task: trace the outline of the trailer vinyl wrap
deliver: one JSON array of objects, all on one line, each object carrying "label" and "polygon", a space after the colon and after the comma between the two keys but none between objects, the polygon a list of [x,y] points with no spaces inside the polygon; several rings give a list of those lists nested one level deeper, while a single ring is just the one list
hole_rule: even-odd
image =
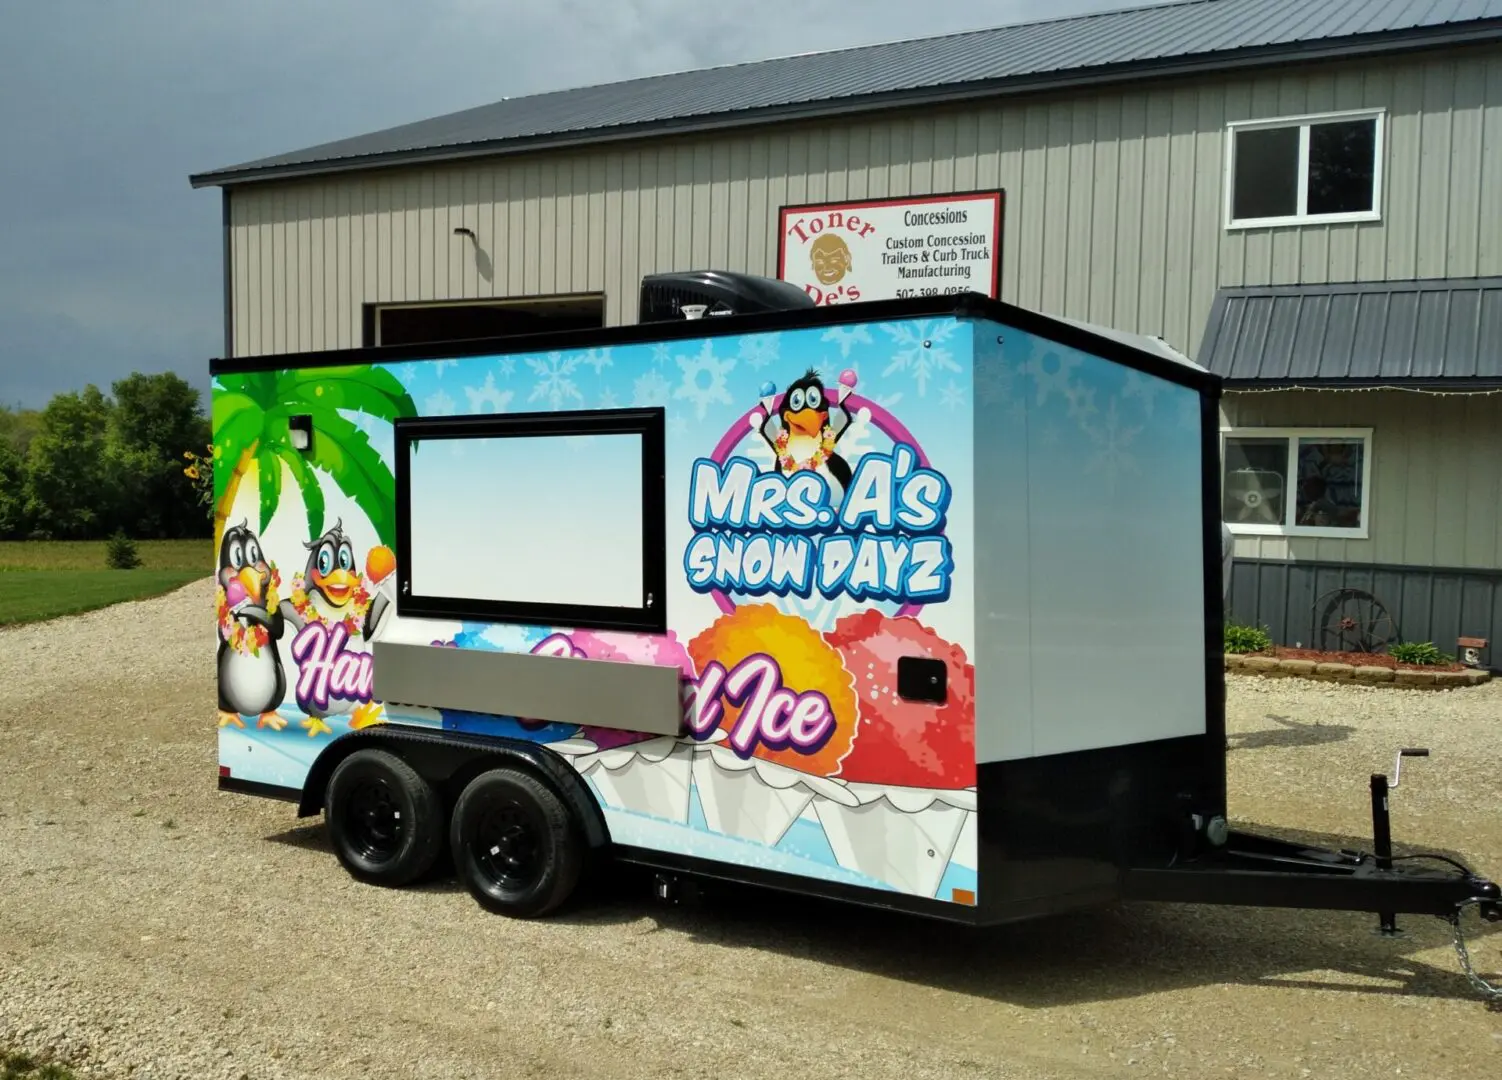
[{"label": "trailer vinyl wrap", "polygon": [[[1122,866],[1168,858],[1185,811],[1224,812],[1215,379],[1200,369],[1065,322],[968,295],[457,344],[214,361],[221,784],[243,790],[297,792],[317,757],[337,740],[382,724],[522,740],[549,748],[582,776],[603,810],[613,845],[644,857],[985,922],[1117,894]],[[403,646],[402,698],[420,698],[425,649],[653,665],[677,672],[681,713],[655,734],[546,713],[546,697],[506,681],[528,678],[525,664],[465,667],[466,690],[398,703],[378,699],[372,659],[386,643]],[[527,701],[528,716],[507,715],[505,701]],[[298,448],[291,429],[306,424],[312,437]],[[496,706],[473,708],[493,684]]]}]

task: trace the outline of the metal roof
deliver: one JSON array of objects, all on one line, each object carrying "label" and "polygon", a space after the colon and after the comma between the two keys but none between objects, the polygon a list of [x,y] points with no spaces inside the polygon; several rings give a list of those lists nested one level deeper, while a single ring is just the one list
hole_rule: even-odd
[{"label": "metal roof", "polygon": [[557,145],[822,116],[1176,73],[1213,72],[1239,66],[1372,54],[1395,49],[1502,40],[1502,0],[1180,0],[1176,2],[703,69],[525,96],[191,176],[193,187],[524,150]]},{"label": "metal roof", "polygon": [[1502,383],[1502,278],[1466,278],[1321,285],[1221,288],[1212,307],[1197,362],[1223,378],[1228,389],[1240,386],[1296,385],[1344,387],[1436,383],[1453,389]]}]

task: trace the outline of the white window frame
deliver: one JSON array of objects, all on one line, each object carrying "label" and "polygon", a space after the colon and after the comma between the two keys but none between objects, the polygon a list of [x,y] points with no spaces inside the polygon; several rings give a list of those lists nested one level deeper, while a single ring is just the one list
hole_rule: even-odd
[{"label": "white window frame", "polygon": [[[1372,503],[1371,473],[1373,428],[1275,427],[1222,427],[1220,431],[1220,487],[1224,487],[1226,467],[1226,441],[1235,438],[1260,439],[1284,439],[1288,444],[1287,481],[1290,485],[1285,497],[1285,521],[1279,524],[1250,524],[1225,521],[1226,526],[1237,536],[1273,536],[1365,540],[1370,538]],[[1297,509],[1297,446],[1300,439],[1360,439],[1362,444],[1361,506],[1361,526],[1356,529],[1321,526],[1301,526],[1290,523]]]},{"label": "white window frame", "polygon": [[[1367,109],[1237,121],[1227,123],[1224,185],[1225,225],[1228,230],[1380,221],[1382,217],[1387,118],[1385,108]],[[1374,160],[1372,210],[1366,211],[1313,215],[1307,213],[1310,137],[1310,127],[1315,124],[1363,119],[1375,119]],[[1234,218],[1235,156],[1238,135],[1241,131],[1286,128],[1299,127],[1298,213],[1291,216],[1239,219]]]}]

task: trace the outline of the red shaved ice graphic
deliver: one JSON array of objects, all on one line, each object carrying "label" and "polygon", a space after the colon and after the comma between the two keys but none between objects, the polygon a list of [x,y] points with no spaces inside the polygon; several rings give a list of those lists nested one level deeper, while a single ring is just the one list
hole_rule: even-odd
[{"label": "red shaved ice graphic", "polygon": [[[838,650],[855,681],[859,714],[857,734],[837,776],[853,783],[953,790],[974,786],[976,774],[974,739],[974,669],[960,646],[949,643],[911,616],[890,617],[877,610],[869,610],[841,618],[825,638]],[[947,702],[941,705],[903,700],[897,696],[897,663],[905,655],[944,660],[948,670]]]}]

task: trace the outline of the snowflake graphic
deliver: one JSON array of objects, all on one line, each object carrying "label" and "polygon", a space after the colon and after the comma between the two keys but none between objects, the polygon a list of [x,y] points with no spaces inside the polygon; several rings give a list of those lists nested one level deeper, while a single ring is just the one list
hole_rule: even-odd
[{"label": "snowflake graphic", "polygon": [[1037,389],[1037,404],[1041,406],[1046,403],[1054,391],[1067,396],[1071,383],[1071,372],[1083,363],[1082,358],[1071,350],[1067,351],[1042,338],[1035,338],[1031,354],[1022,367],[1023,371],[1034,379]]},{"label": "snowflake graphic", "polygon": [[484,383],[478,387],[468,386],[464,388],[472,412],[488,411],[494,413],[504,412],[515,394],[510,390],[502,391],[496,386],[494,373],[487,373]]},{"label": "snowflake graphic", "polygon": [[656,343],[652,349],[652,361],[655,366],[664,366],[671,360],[671,353],[669,345],[665,343]]},{"label": "snowflake graphic", "polygon": [[1104,474],[1108,482],[1113,484],[1122,475],[1139,471],[1137,462],[1129,450],[1137,435],[1143,431],[1142,427],[1126,427],[1121,424],[1117,409],[1118,399],[1114,396],[1110,402],[1102,426],[1086,428],[1091,441],[1098,447],[1098,452],[1092,456],[1085,466],[1087,472]]},{"label": "snowflake graphic", "polygon": [[940,394],[940,402],[952,410],[960,408],[966,405],[966,391],[951,379]]},{"label": "snowflake graphic", "polygon": [[862,325],[847,327],[834,327],[825,331],[820,340],[824,343],[831,343],[836,344],[840,351],[842,358],[848,359],[852,348],[856,343],[870,345],[874,344],[868,329]]},{"label": "snowflake graphic", "polygon": [[1067,414],[1070,419],[1078,422],[1083,430],[1087,428],[1090,417],[1098,412],[1094,400],[1096,387],[1081,383],[1066,385],[1063,391],[1067,404]]},{"label": "snowflake graphic", "polygon": [[526,362],[538,378],[528,400],[546,399],[555,409],[568,400],[583,401],[582,394],[571,377],[580,359],[576,356],[566,357],[560,352],[554,351],[541,358],[527,357]]},{"label": "snowflake graphic", "polygon": [[602,409],[614,409],[618,407],[618,400],[613,390],[607,388],[600,394],[598,407]]},{"label": "snowflake graphic", "polygon": [[650,371],[634,380],[633,386],[632,405],[638,407],[645,407],[660,404],[671,394],[672,386],[662,374],[656,371]]},{"label": "snowflake graphic", "polygon": [[515,374],[516,368],[516,359],[512,356],[506,356],[500,358],[498,362],[500,370],[503,376],[509,378]]},{"label": "snowflake graphic", "polygon": [[405,384],[409,384],[415,379],[417,371],[417,367],[415,363],[408,362],[401,365],[398,370],[401,381]]},{"label": "snowflake graphic", "polygon": [[[697,356],[677,356],[676,361],[683,374],[683,381],[674,391],[674,398],[686,399],[693,404],[697,419],[703,420],[710,405],[714,403],[733,404],[726,385],[726,375],[736,367],[736,359],[720,359],[714,356],[714,341],[705,339]],[[706,385],[701,377],[708,377]]]},{"label": "snowflake graphic", "polygon": [[953,321],[883,324],[882,329],[893,338],[894,348],[891,361],[883,371],[885,377],[899,371],[912,374],[920,397],[926,396],[927,383],[937,370],[946,370],[957,373],[962,370],[948,349],[941,344],[953,334],[959,324]]},{"label": "snowflake graphic", "polygon": [[976,373],[977,395],[982,404],[994,404],[1012,401],[1015,370],[1003,357],[998,357],[978,368]]},{"label": "snowflake graphic", "polygon": [[453,358],[440,358],[433,361],[435,372],[441,380],[445,367],[458,366],[458,360]]},{"label": "snowflake graphic", "polygon": [[430,415],[454,415],[456,403],[442,388],[425,398],[424,405],[424,411]]},{"label": "snowflake graphic", "polygon": [[780,333],[769,333],[739,338],[738,358],[754,369],[758,370],[780,359]]},{"label": "snowflake graphic", "polygon": [[591,367],[597,377],[601,375],[604,368],[613,364],[610,346],[602,349],[589,349],[577,358],[577,363]]},{"label": "snowflake graphic", "polygon": [[1148,416],[1152,416],[1155,396],[1162,388],[1162,384],[1157,380],[1135,371],[1128,371],[1121,395],[1122,400],[1135,398],[1141,401],[1144,413]]}]

